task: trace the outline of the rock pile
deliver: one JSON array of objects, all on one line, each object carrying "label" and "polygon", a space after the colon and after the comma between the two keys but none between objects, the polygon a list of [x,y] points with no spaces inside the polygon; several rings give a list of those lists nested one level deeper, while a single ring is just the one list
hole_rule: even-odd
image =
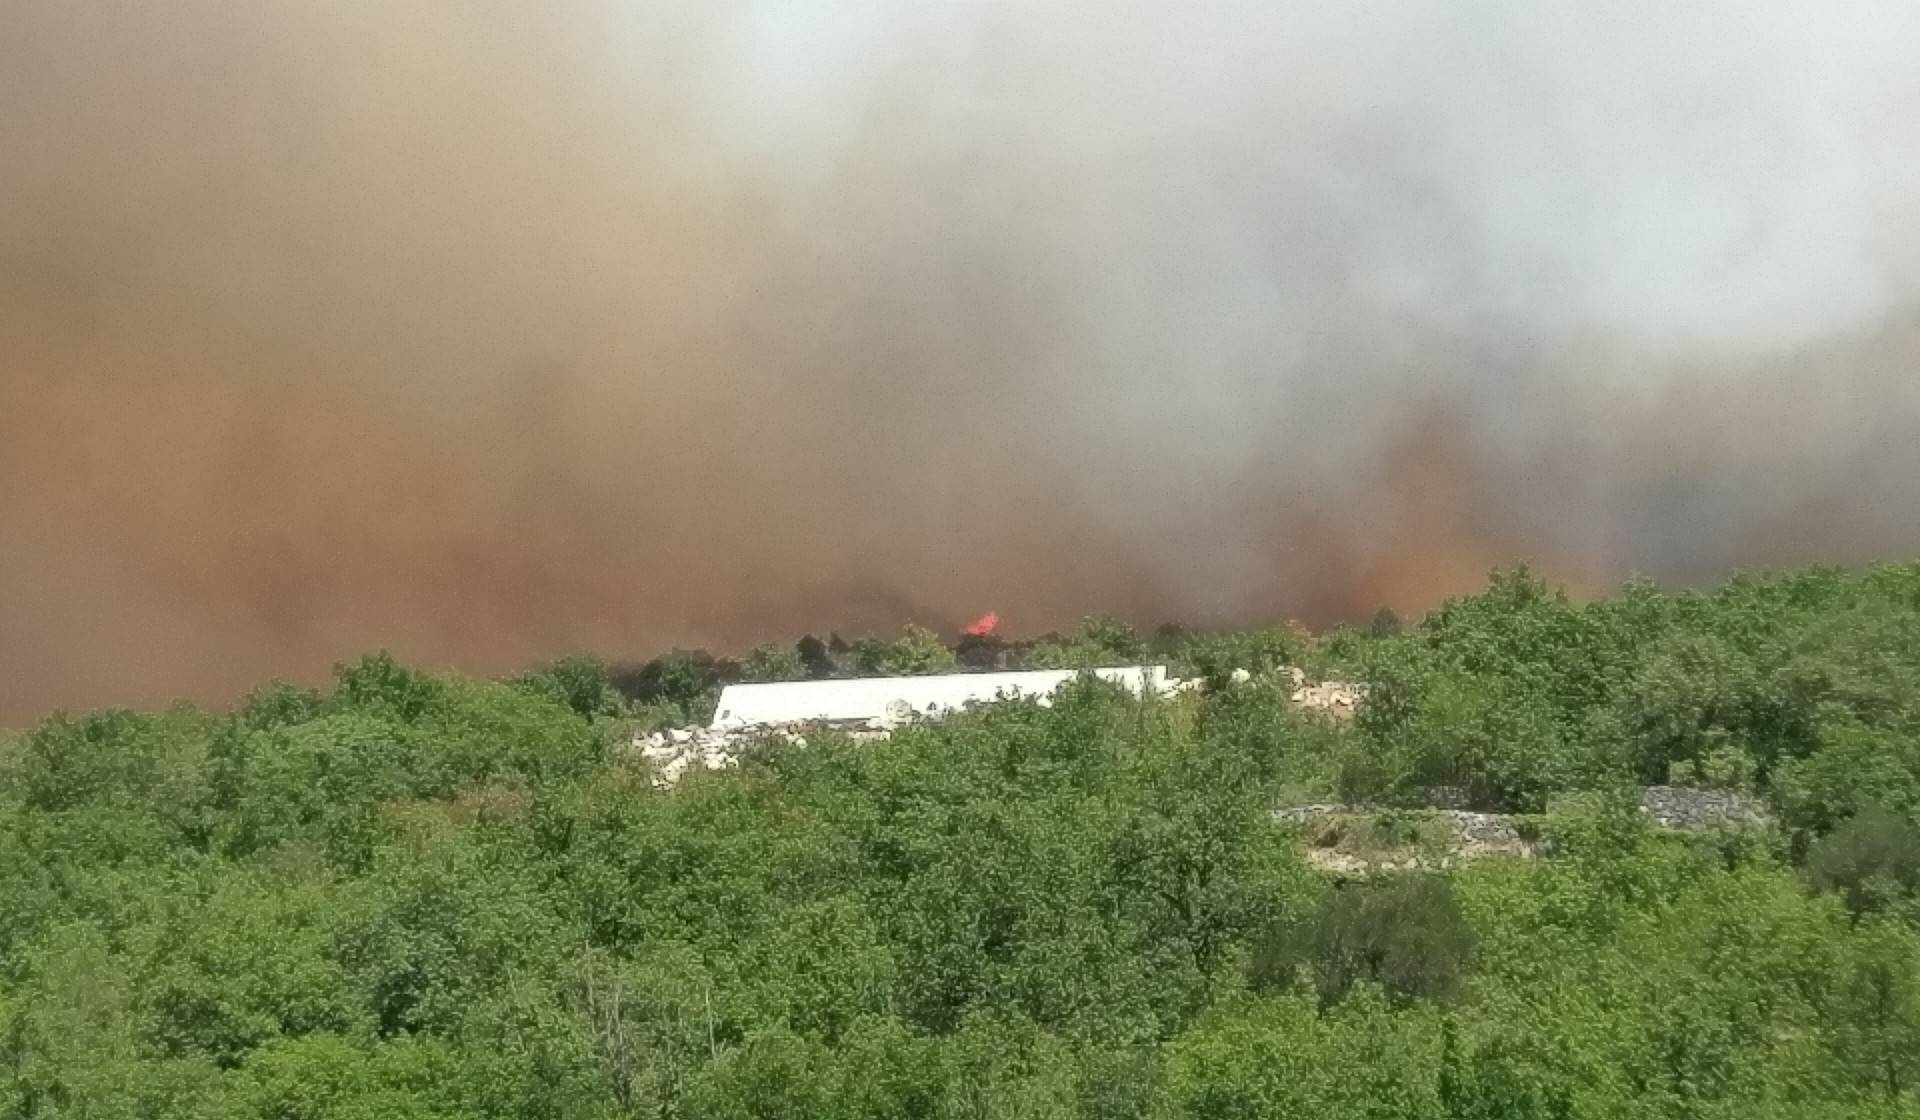
[{"label": "rock pile", "polygon": [[1425,810],[1391,814],[1419,835],[1418,839],[1387,836],[1376,824],[1388,815],[1384,811],[1337,804],[1316,804],[1277,810],[1272,814],[1277,821],[1316,828],[1320,837],[1307,848],[1307,863],[1326,871],[1349,874],[1373,868],[1390,869],[1450,866],[1456,862],[1494,856],[1533,858],[1539,853],[1538,841],[1523,835],[1517,818],[1507,815],[1454,810]]},{"label": "rock pile", "polygon": [[691,768],[715,770],[733,766],[748,740],[727,733],[700,728],[675,728],[634,738],[634,751],[649,764],[656,789],[673,786]]},{"label": "rock pile", "polygon": [[1530,856],[1534,854],[1534,844],[1523,838],[1514,817],[1508,815],[1457,810],[1443,810],[1436,813],[1451,824],[1460,843],[1477,855],[1500,854],[1516,854]]},{"label": "rock pile", "polygon": [[1310,685],[1306,683],[1304,674],[1298,667],[1290,670],[1295,688],[1291,695],[1292,702],[1300,707],[1325,713],[1339,719],[1351,718],[1364,694],[1364,686],[1338,681],[1325,681]]},{"label": "rock pile", "polygon": [[1666,786],[1650,786],[1641,791],[1641,810],[1661,827],[1681,831],[1693,831],[1719,827],[1765,824],[1770,818],[1758,805],[1736,793],[1718,789]]},{"label": "rock pile", "polygon": [[757,725],[725,729],[697,727],[668,729],[634,737],[632,750],[650,766],[655,788],[670,788],[692,769],[718,770],[737,766],[740,756],[753,744],[776,738],[797,746],[805,746],[807,733],[829,732],[842,734],[855,741],[873,741],[887,738],[895,728],[914,718],[911,712],[900,713],[890,708],[887,717],[853,723],[841,721],[818,721],[773,725]]},{"label": "rock pile", "polygon": [[1474,801],[1470,792],[1466,787],[1454,785],[1434,785],[1426,787],[1420,791],[1419,798],[1421,804],[1434,809],[1468,809]]},{"label": "rock pile", "polygon": [[[1544,852],[1543,842],[1527,817],[1444,808],[1389,810],[1371,806],[1321,803],[1273,810],[1274,820],[1300,828],[1308,840],[1307,863],[1324,870],[1345,875],[1367,871],[1449,866],[1458,861],[1494,856],[1532,858]],[[1641,790],[1641,809],[1659,828],[1680,832],[1763,825],[1771,820],[1764,810],[1751,800],[1724,790],[1654,785]]]}]

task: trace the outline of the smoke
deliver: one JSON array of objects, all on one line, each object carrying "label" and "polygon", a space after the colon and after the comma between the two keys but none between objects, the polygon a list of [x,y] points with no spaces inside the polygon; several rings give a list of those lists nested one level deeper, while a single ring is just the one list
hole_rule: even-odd
[{"label": "smoke", "polygon": [[1264,3],[658,3],[653,0],[148,4],[15,0],[0,11],[0,721],[56,707],[224,698],[268,675],[306,677],[369,647],[489,673],[576,648],[630,656],[695,642],[729,648],[820,627],[959,626],[990,605],[1025,632],[1098,611],[1209,623],[1420,609],[1522,556],[1583,591],[1637,572],[1686,581],[1731,567],[1898,556],[1920,544],[1920,68],[1920,8],[1894,0],[1693,3],[1545,0],[1314,6]]}]

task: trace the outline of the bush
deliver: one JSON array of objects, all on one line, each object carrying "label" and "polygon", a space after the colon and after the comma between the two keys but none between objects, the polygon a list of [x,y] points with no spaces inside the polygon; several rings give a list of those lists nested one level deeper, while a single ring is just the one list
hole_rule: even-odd
[{"label": "bush", "polygon": [[[1742,578],[1717,591],[1670,595],[1642,586],[1582,607],[1516,574],[1400,633],[1156,635],[1155,653],[1221,675],[1254,669],[1253,682],[1150,700],[1086,679],[1052,697],[917,722],[880,744],[831,733],[751,749],[733,766],[657,791],[626,741],[634,724],[683,723],[732,675],[846,674],[857,658],[838,638],[758,651],[743,670],[697,651],[617,670],[571,658],[502,684],[416,671],[380,654],[340,668],[337,690],[269,686],[224,719],[188,710],[56,719],[0,748],[0,1115],[252,1117],[972,1116],[1191,1117],[1887,1117],[1913,1112],[1920,1064],[1920,564],[1855,576],[1823,572]],[[1318,828],[1337,851],[1306,852],[1273,810],[1350,796],[1415,798],[1424,783],[1453,780],[1507,804],[1552,803],[1546,859],[1479,858],[1446,874],[1367,875],[1330,890],[1325,871],[1371,845],[1426,845],[1410,814],[1336,813]],[[1796,871],[1766,828],[1674,837],[1650,824],[1637,782],[1665,774],[1752,785],[1812,847]],[[1332,721],[1294,706],[1285,664],[1370,686],[1356,720]],[[1096,620],[1040,655],[1087,664],[1131,658],[1139,639],[1122,625]],[[931,631],[861,645],[874,671],[925,671],[945,662]],[[1006,663],[1024,648],[968,644],[968,664]]]},{"label": "bush", "polygon": [[1256,675],[1266,675],[1300,663],[1304,658],[1310,641],[1303,632],[1291,626],[1228,634],[1188,635],[1179,648],[1175,668],[1185,675],[1194,676],[1205,681],[1209,689],[1217,691],[1226,688],[1234,671],[1243,669]]},{"label": "bush", "polygon": [[609,669],[604,661],[592,656],[578,656],[560,660],[516,678],[513,683],[524,690],[560,703],[586,719],[619,714],[624,706],[621,695],[613,686]]},{"label": "bush", "polygon": [[1825,833],[1873,805],[1899,814],[1920,810],[1920,741],[1900,727],[1875,727],[1840,709],[1823,707],[1817,748],[1810,756],[1786,760],[1772,775],[1772,794],[1783,820],[1789,826]]},{"label": "bush", "polygon": [[960,665],[970,669],[994,670],[1005,668],[1009,655],[1010,648],[1007,642],[996,635],[963,635],[954,648],[955,658]]},{"label": "bush", "polygon": [[907,625],[899,638],[890,642],[876,639],[863,639],[855,644],[853,651],[855,666],[862,674],[880,676],[915,675],[945,672],[955,668],[954,653],[945,646],[934,632],[923,627]]},{"label": "bush", "polygon": [[[742,664],[741,679],[752,682],[771,682],[797,680],[808,675],[808,666],[803,657],[801,648],[769,644],[754,648]],[[824,645],[819,650],[824,655]]]},{"label": "bush", "polygon": [[721,687],[739,678],[740,668],[736,663],[716,658],[705,650],[676,651],[638,666],[621,666],[612,671],[609,683],[629,700],[641,705],[665,703],[678,708],[687,722],[703,722],[710,717]]},{"label": "bush", "polygon": [[803,637],[796,645],[796,653],[807,677],[813,679],[824,679],[834,676],[837,668],[829,644],[810,634]]},{"label": "bush", "polygon": [[1093,616],[1084,620],[1071,638],[1051,636],[1040,641],[1027,653],[1027,665],[1041,669],[1094,668],[1138,662],[1144,655],[1147,647],[1132,627],[1122,621],[1106,616]]},{"label": "bush", "polygon": [[1296,928],[1276,932],[1255,954],[1251,978],[1258,989],[1284,988],[1303,965],[1312,972],[1323,1006],[1335,1004],[1359,981],[1378,984],[1397,1001],[1445,1000],[1456,993],[1466,973],[1476,940],[1446,877],[1421,873],[1339,884],[1327,894],[1312,919]]},{"label": "bush", "polygon": [[1841,893],[1850,911],[1857,915],[1883,908],[1899,900],[1912,897],[1920,885],[1920,832],[1908,818],[1872,807],[1848,821],[1813,845],[1807,856],[1807,874],[1818,889]]},{"label": "bush", "polygon": [[384,711],[403,721],[414,721],[443,701],[443,690],[439,682],[427,674],[401,666],[389,653],[383,651],[363,658],[355,663],[336,667],[336,695],[352,708]]}]

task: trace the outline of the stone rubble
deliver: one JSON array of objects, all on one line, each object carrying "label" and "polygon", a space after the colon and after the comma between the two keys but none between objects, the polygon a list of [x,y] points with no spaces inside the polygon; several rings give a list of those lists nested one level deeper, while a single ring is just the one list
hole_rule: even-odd
[{"label": "stone rubble", "polygon": [[1292,702],[1303,708],[1324,713],[1338,719],[1351,718],[1364,695],[1364,686],[1338,681],[1326,681],[1310,685],[1306,683],[1304,672],[1297,668],[1289,669],[1295,687],[1291,695]]},{"label": "stone rubble", "polygon": [[1736,793],[1724,790],[1694,787],[1650,786],[1641,791],[1641,810],[1661,827],[1681,831],[1694,831],[1727,826],[1762,825],[1770,821],[1767,813],[1756,803]]},{"label": "stone rubble", "polygon": [[[1540,839],[1522,833],[1520,816],[1434,807],[1398,810],[1322,802],[1273,810],[1274,820],[1302,827],[1314,839],[1305,855],[1311,866],[1336,874],[1354,874],[1369,871],[1451,866],[1455,862],[1493,856],[1536,858],[1543,850]],[[1651,786],[1641,789],[1641,811],[1659,828],[1680,833],[1732,827],[1766,826],[1772,819],[1758,803],[1730,791],[1695,787]],[[1447,834],[1445,840],[1422,851],[1422,844],[1402,842],[1380,843],[1368,824],[1392,815],[1416,829],[1424,822],[1444,822]]]},{"label": "stone rubble", "polygon": [[808,732],[838,732],[859,743],[885,739],[902,720],[875,719],[854,724],[815,721],[805,724],[759,725],[733,729],[675,728],[634,737],[633,752],[650,766],[654,788],[671,788],[688,772],[696,769],[717,770],[735,767],[743,753],[755,743],[775,738],[804,748]]},{"label": "stone rubble", "polygon": [[1423,846],[1438,849],[1426,851],[1421,843],[1397,843],[1362,852],[1342,848],[1343,831],[1334,826],[1350,820],[1358,824],[1381,817],[1387,811],[1339,804],[1312,804],[1276,810],[1272,814],[1275,820],[1297,825],[1321,825],[1335,842],[1310,844],[1306,854],[1307,863],[1322,870],[1346,875],[1374,868],[1385,870],[1451,866],[1455,862],[1495,856],[1529,859],[1539,855],[1538,841],[1523,836],[1517,818],[1508,815],[1444,809],[1410,811],[1395,814],[1414,827],[1437,822],[1444,826],[1445,837]]}]

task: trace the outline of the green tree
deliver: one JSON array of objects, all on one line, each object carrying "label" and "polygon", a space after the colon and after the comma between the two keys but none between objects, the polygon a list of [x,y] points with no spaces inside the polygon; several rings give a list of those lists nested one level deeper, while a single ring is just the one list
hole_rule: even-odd
[{"label": "green tree", "polygon": [[1855,915],[1885,908],[1913,897],[1920,888],[1920,832],[1908,818],[1874,806],[1854,817],[1815,844],[1807,856],[1807,871],[1817,888],[1839,892]]},{"label": "green tree", "polygon": [[604,660],[589,656],[578,656],[559,660],[516,678],[515,683],[525,689],[561,704],[587,719],[620,714],[624,707],[620,693],[613,686],[610,670]]},{"label": "green tree", "polygon": [[663,704],[678,710],[684,722],[704,722],[711,716],[721,688],[739,676],[739,666],[718,658],[704,650],[676,650],[671,653],[638,666],[620,666],[611,671],[611,683],[616,690],[633,702],[644,705]]},{"label": "green tree", "polygon": [[1835,1058],[1861,1084],[1895,1102],[1911,1101],[1920,1083],[1920,938],[1906,925],[1874,920],[1858,931],[1851,940],[1835,996],[1831,1039]]},{"label": "green tree", "polygon": [[861,674],[876,676],[917,675],[951,671],[956,664],[953,652],[945,646],[933,631],[910,624],[904,628],[900,637],[892,641],[865,639],[856,644],[853,651],[855,666]]},{"label": "green tree", "polygon": [[801,679],[807,675],[807,669],[799,648],[774,644],[756,647],[742,664],[742,679],[755,682],[765,682],[795,680]]},{"label": "green tree", "polygon": [[1034,668],[1095,668],[1136,663],[1145,655],[1146,645],[1130,625],[1109,616],[1091,616],[1083,620],[1072,637],[1043,639],[1027,652],[1026,662]]},{"label": "green tree", "polygon": [[1285,988],[1299,966],[1312,970],[1323,1004],[1335,1004],[1359,983],[1376,984],[1397,1000],[1447,1000],[1458,991],[1466,975],[1476,939],[1455,898],[1449,879],[1429,874],[1410,874],[1344,884],[1327,893],[1314,918],[1297,928],[1274,930],[1253,963],[1254,984],[1269,988]]}]

